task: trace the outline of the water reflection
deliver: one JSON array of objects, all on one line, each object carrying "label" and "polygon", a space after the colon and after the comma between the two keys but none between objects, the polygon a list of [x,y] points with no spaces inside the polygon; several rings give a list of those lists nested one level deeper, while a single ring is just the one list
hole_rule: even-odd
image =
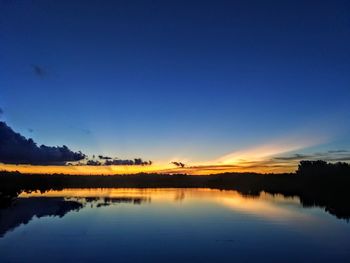
[{"label": "water reflection", "polygon": [[234,211],[272,220],[288,220],[295,219],[312,220],[311,215],[304,213],[300,209],[300,200],[296,197],[285,197],[282,195],[272,195],[264,192],[257,196],[245,196],[235,191],[224,191],[209,189],[109,189],[72,189],[26,192],[20,193],[18,198],[14,199],[10,205],[0,210],[0,237],[17,227],[28,222],[35,217],[39,218],[47,216],[55,216],[62,217],[71,211],[78,211],[87,205],[91,208],[98,208],[116,204],[127,203],[137,205],[150,202],[159,203],[179,202],[184,204],[188,203],[192,204],[197,202],[204,203],[213,203],[219,206],[224,206]]},{"label": "water reflection", "polygon": [[[226,190],[199,189],[69,189],[40,192],[21,193],[8,204],[0,209],[0,252],[5,262],[46,262],[49,253],[55,255],[50,262],[102,262],[116,260],[123,262],[229,262],[236,261],[256,262],[293,262],[297,261],[324,262],[346,262],[350,257],[350,224],[343,220],[339,220],[319,208],[302,208],[299,198],[268,194],[263,192],[258,196],[245,196],[236,191]],[[22,253],[16,253],[17,249],[21,249]],[[292,249],[293,255],[288,254]]]},{"label": "water reflection", "polygon": [[40,197],[36,198],[19,198],[11,204],[12,205],[4,209],[0,209],[0,238],[9,231],[14,229],[19,226],[23,224],[27,224],[35,216],[39,218],[47,216],[57,216],[62,217],[70,211],[74,210],[78,210],[82,208],[82,204],[78,202],[65,200],[64,198],[43,198]]},{"label": "water reflection", "polygon": [[150,198],[139,196],[141,197],[130,197],[125,195],[125,191],[121,191],[120,195],[118,195],[118,191],[114,191],[114,195],[110,193],[110,190],[102,189],[67,189],[60,191],[55,191],[53,190],[45,192],[36,191],[27,193],[26,192],[19,194],[18,198],[12,199],[11,203],[7,203],[6,207],[0,208],[0,237],[4,236],[7,232],[12,230],[19,226],[29,223],[34,217],[38,218],[50,216],[64,217],[69,211],[78,211],[82,208],[88,205],[92,208],[97,208],[111,205],[112,204],[129,203],[139,205],[145,202],[150,202]]}]

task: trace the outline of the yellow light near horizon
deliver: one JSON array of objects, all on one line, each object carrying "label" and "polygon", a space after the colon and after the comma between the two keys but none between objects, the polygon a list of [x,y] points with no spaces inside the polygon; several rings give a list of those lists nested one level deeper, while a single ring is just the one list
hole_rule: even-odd
[{"label": "yellow light near horizon", "polygon": [[142,198],[151,203],[167,203],[170,201],[185,203],[205,200],[206,202],[215,203],[234,211],[238,211],[241,213],[256,215],[262,218],[270,220],[293,219],[314,220],[312,216],[303,214],[285,207],[298,206],[300,202],[299,198],[287,198],[280,195],[273,195],[262,192],[258,198],[245,196],[236,191],[228,190],[220,190],[204,188],[193,189],[189,188],[184,189],[178,188],[148,188],[144,189],[140,188],[105,188],[93,189],[80,188],[76,189],[50,190],[43,193],[39,191],[27,193],[25,192],[21,193],[19,197],[23,198],[34,197],[54,197],[75,198],[85,198],[89,197],[103,198],[107,197],[112,198]]},{"label": "yellow light near horizon", "polygon": [[145,166],[44,166],[22,165],[6,165],[0,164],[0,170],[13,171],[11,172],[17,171],[23,173],[55,174],[89,175],[102,175],[125,174],[150,173],[155,173],[170,174],[179,173],[193,175],[204,175],[228,172],[247,172],[270,173],[292,172],[296,169],[296,164],[286,164],[276,167],[272,164],[256,161],[257,162],[246,163],[228,164],[230,165],[216,164],[189,166],[182,168],[176,168],[169,164]]},{"label": "yellow light near horizon", "polygon": [[288,152],[305,147],[307,145],[303,139],[297,143],[288,143],[288,141],[278,142],[259,146],[249,149],[237,151],[223,156],[213,161],[185,167],[181,168],[172,166],[170,162],[143,166],[89,166],[85,165],[59,166],[10,165],[0,164],[0,170],[14,171],[18,171],[22,173],[38,173],[47,174],[60,173],[78,175],[105,175],[120,174],[153,173],[183,173],[193,175],[203,175],[227,172],[249,172],[270,173],[293,172],[296,167],[296,163],[291,162],[281,163],[277,167],[273,161],[272,157],[282,153]]},{"label": "yellow light near horizon", "polygon": [[243,167],[248,165],[252,162],[258,162],[269,161],[273,157],[282,154],[306,148],[315,145],[319,144],[326,139],[322,136],[319,137],[315,136],[291,136],[290,137],[277,139],[268,143],[260,145],[246,149],[234,151],[234,152],[227,154],[211,162],[223,165],[232,164],[240,165]]},{"label": "yellow light near horizon", "polygon": [[69,166],[56,166],[24,165],[8,165],[0,164],[0,170],[13,171],[18,171],[22,173],[38,173],[45,174],[62,173],[78,175],[99,175],[122,174],[133,174],[143,172],[155,172],[165,167],[157,165],[147,166],[88,166],[84,165],[74,166],[75,165]]}]

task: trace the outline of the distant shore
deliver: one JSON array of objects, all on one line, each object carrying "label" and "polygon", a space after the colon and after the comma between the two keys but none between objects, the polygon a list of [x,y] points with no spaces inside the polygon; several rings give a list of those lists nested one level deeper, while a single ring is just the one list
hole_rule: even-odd
[{"label": "distant shore", "polygon": [[226,190],[235,190],[245,195],[253,196],[257,196],[262,192],[266,192],[272,194],[281,194],[285,196],[296,196],[300,198],[302,205],[308,207],[317,206],[324,207],[325,210],[339,218],[350,219],[350,207],[348,204],[350,184],[350,168],[349,164],[343,163],[332,164],[321,161],[302,161],[295,173],[275,174],[241,173],[228,173],[197,176],[199,175],[173,174],[154,174],[144,173],[128,175],[88,175],[42,174],[24,174],[13,172],[0,172],[0,205],[4,206],[20,193],[24,191],[36,191],[59,190],[67,188],[208,188]]}]

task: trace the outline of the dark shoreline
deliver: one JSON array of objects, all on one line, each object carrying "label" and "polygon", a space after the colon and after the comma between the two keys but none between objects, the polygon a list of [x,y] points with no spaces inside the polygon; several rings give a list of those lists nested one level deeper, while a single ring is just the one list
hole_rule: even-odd
[{"label": "dark shoreline", "polygon": [[304,207],[311,207],[315,206],[324,208],[328,212],[338,218],[350,220],[350,205],[347,200],[350,200],[350,168],[348,164],[342,163],[331,164],[321,161],[302,161],[295,173],[283,174],[234,173],[227,173],[201,176],[197,175],[173,174],[152,174],[144,173],[129,175],[75,175],[53,174],[24,174],[13,172],[0,172],[0,206],[3,207],[9,205],[12,199],[22,192],[55,190],[61,190],[65,188],[207,188],[223,190],[235,190],[244,195],[251,196],[258,196],[262,192],[273,194],[281,194],[288,197],[293,196],[299,197]]}]

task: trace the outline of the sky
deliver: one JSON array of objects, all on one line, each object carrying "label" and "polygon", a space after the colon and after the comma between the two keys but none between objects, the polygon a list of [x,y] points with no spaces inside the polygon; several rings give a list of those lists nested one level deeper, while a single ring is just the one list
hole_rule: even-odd
[{"label": "sky", "polygon": [[[29,171],[62,171],[75,173],[94,172],[99,173],[144,171],[181,171],[200,174],[221,171],[293,171],[300,159],[350,160],[350,1],[344,1],[168,1],[30,1],[0,0],[0,118],[9,127],[27,138],[32,138],[38,145],[59,146],[66,145],[73,151],[80,151],[90,157],[99,154],[127,160],[135,158],[152,161],[152,165],[94,167],[58,165],[1,164],[2,169]],[[175,168],[174,161],[183,163],[187,166]]]}]

